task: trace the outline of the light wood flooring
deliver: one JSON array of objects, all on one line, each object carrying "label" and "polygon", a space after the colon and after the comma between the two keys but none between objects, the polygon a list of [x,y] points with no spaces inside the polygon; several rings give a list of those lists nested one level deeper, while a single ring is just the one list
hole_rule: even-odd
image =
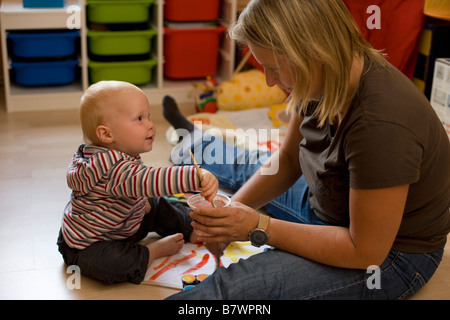
[{"label": "light wood flooring", "polygon": [[[0,292],[0,299],[128,299],[162,299],[176,292],[176,290],[153,286],[124,283],[109,285],[85,277],[81,277],[81,289],[69,289],[67,285],[68,272],[57,249],[56,243],[62,212],[70,194],[65,181],[65,172],[75,150],[82,141],[76,111],[34,112],[7,114],[3,107],[0,111]],[[446,251],[444,260],[433,279],[413,299],[450,299],[450,248]],[[161,115],[160,106],[153,106],[152,116],[157,128],[157,138],[152,152],[143,155],[144,161],[155,166],[171,165],[168,160],[171,147],[166,141],[165,134],[168,125]],[[187,114],[194,111],[193,106],[183,106],[183,111]]]}]

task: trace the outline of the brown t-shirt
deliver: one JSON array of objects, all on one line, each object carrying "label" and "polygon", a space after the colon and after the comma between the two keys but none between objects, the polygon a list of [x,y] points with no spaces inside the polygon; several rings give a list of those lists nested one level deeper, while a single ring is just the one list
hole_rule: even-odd
[{"label": "brown t-shirt", "polygon": [[333,225],[349,226],[349,188],[368,189],[385,188],[410,183],[403,219],[392,249],[416,253],[431,252],[444,246],[450,229],[450,143],[442,125],[425,96],[415,87],[413,83],[392,65],[382,66],[375,62],[370,65],[367,58],[357,94],[336,133],[328,123],[319,129],[318,122],[312,114],[317,105],[311,107],[306,114],[300,130],[304,138],[300,145],[300,160],[302,171],[310,189],[310,199],[311,207],[322,220]]}]

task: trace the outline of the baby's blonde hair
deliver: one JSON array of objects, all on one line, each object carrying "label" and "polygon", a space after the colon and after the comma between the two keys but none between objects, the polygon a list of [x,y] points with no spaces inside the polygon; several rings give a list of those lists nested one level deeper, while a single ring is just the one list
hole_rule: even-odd
[{"label": "baby's blonde hair", "polygon": [[119,92],[127,88],[135,88],[140,89],[134,85],[126,82],[118,81],[100,81],[90,86],[84,93],[81,99],[80,105],[79,114],[84,141],[88,144],[101,145],[101,143],[97,136],[96,130],[99,125],[105,125],[106,117],[106,113],[108,109],[108,104],[113,103],[114,94]]},{"label": "baby's blonde hair", "polygon": [[[241,14],[235,25],[230,28],[229,35],[240,44],[252,44],[272,51],[277,55],[284,57],[292,64],[295,85],[287,101],[289,111],[297,111],[301,114],[305,113],[310,101],[319,100],[313,94],[313,85],[314,73],[323,72],[324,84],[323,100],[316,110],[316,115],[319,120],[320,127],[328,120],[332,124],[338,114],[343,111],[349,91],[350,72],[355,54],[366,57],[371,61],[376,60],[385,63],[383,54],[372,47],[361,35],[358,27],[346,6],[341,0],[252,0]],[[323,66],[323,70],[317,70],[317,65]]]}]

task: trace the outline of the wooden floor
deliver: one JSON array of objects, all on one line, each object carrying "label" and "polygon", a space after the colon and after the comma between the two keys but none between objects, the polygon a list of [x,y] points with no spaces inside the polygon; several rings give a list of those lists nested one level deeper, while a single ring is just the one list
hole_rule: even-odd
[{"label": "wooden floor", "polygon": [[[71,274],[67,270],[57,249],[56,241],[61,219],[62,211],[69,198],[69,192],[65,179],[65,172],[75,150],[82,141],[81,134],[76,111],[34,112],[6,114],[3,107],[0,111],[0,283],[0,299],[162,299],[178,291],[176,290],[151,286],[126,283],[106,285],[92,279],[81,277],[81,289],[69,289],[67,285],[68,278]],[[444,260],[433,279],[413,299],[450,299],[450,248],[448,244]],[[143,155],[144,161],[155,166],[170,165],[168,159],[171,148],[164,137],[168,125],[162,117],[159,105],[152,108],[152,116],[157,128],[157,138],[152,152]],[[193,112],[193,106],[184,106],[185,113]]]}]

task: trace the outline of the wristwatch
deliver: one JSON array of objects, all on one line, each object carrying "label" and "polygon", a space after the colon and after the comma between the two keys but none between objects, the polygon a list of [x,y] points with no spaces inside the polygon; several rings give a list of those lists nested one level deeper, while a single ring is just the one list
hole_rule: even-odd
[{"label": "wristwatch", "polygon": [[249,233],[249,240],[253,246],[260,247],[268,243],[269,236],[267,232],[268,226],[270,219],[271,218],[267,215],[260,214],[259,218],[259,222],[257,228],[253,230]]}]

